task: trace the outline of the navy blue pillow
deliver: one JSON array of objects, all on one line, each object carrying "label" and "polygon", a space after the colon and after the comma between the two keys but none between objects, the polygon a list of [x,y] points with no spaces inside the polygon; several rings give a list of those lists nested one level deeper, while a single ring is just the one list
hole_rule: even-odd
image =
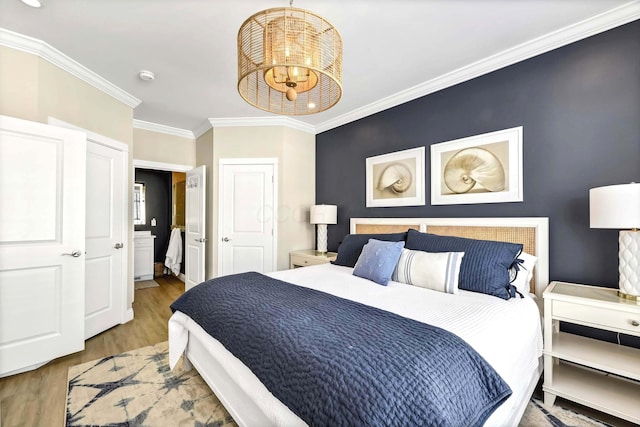
[{"label": "navy blue pillow", "polygon": [[515,295],[514,287],[510,283],[509,269],[522,249],[521,244],[436,235],[409,230],[405,247],[412,250],[420,250],[428,252],[464,252],[459,275],[459,289],[463,289],[492,295],[504,299],[508,299]]},{"label": "navy blue pillow", "polygon": [[349,267],[354,267],[361,253],[364,246],[370,239],[374,239],[384,241],[390,241],[395,242],[407,240],[407,232],[400,233],[372,234],[350,234],[345,236],[338,249],[337,259],[332,264]]}]

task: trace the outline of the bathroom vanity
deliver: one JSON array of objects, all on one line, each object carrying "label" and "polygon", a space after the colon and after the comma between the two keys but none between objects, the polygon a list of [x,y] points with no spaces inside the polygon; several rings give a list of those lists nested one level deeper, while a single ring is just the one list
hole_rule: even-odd
[{"label": "bathroom vanity", "polygon": [[147,280],[152,280],[154,277],[154,243],[156,236],[152,235],[150,231],[134,231],[134,281]]}]

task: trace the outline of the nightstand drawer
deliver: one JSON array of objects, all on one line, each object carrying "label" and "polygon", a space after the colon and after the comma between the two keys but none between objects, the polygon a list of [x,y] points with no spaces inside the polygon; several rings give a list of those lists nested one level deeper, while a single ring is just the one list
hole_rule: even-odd
[{"label": "nightstand drawer", "polygon": [[336,259],[336,253],[332,252],[328,252],[323,254],[319,253],[314,250],[300,250],[298,251],[294,251],[290,253],[290,268],[304,267],[328,263]]},{"label": "nightstand drawer", "polygon": [[622,311],[616,311],[611,309],[579,304],[563,301],[553,301],[553,317],[561,318],[581,323],[586,325],[604,329],[611,329],[629,333],[633,335],[640,335],[640,315],[633,313]]},{"label": "nightstand drawer", "polygon": [[309,258],[303,256],[291,255],[290,260],[291,264],[295,265],[296,266],[306,266],[322,264],[329,262],[325,259]]}]

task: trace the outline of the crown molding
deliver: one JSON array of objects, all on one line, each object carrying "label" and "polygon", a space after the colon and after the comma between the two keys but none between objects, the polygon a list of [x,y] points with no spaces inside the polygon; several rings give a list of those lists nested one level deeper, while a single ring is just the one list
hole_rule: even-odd
[{"label": "crown molding", "polygon": [[640,19],[640,1],[636,0],[593,17],[529,41],[448,73],[412,87],[316,125],[316,133],[320,133],[357,120],[421,97],[455,85],[558,48],[625,24]]},{"label": "crown molding", "polygon": [[164,134],[174,136],[191,139],[195,139],[194,132],[185,129],[177,128],[160,124],[145,121],[134,119],[133,122],[133,128],[140,129]]},{"label": "crown molding", "polygon": [[200,125],[195,129],[193,131],[194,135],[196,139],[203,135],[204,134],[209,130],[213,127],[212,126],[210,122],[208,121],[212,119],[207,119]]},{"label": "crown molding", "polygon": [[[640,19],[640,0],[635,0],[616,8],[509,49],[379,100],[316,125],[309,124],[286,116],[235,118],[210,118],[192,132],[191,131],[138,120],[134,120],[134,127],[187,138],[198,138],[212,127],[257,126],[283,126],[313,134],[317,134],[357,120],[491,72],[572,43],[633,21]],[[126,92],[43,41],[0,28],[0,44],[12,48],[36,55],[59,67],[132,108],[136,108],[142,101]]]},{"label": "crown molding", "polygon": [[43,59],[71,74],[114,98],[132,108],[136,108],[142,101],[131,95],[113,84],[97,74],[43,41],[1,28],[0,29],[0,45],[8,47],[38,56]]},{"label": "crown molding", "polygon": [[134,169],[137,168],[150,169],[167,171],[182,172],[186,172],[194,168],[194,166],[178,164],[173,164],[169,163],[159,162],[137,159],[134,158],[132,162]]},{"label": "crown molding", "polygon": [[209,123],[211,127],[243,127],[266,126],[282,126],[305,132],[307,133],[316,134],[316,130],[315,126],[286,116],[271,116],[269,117],[258,117],[236,118],[210,118]]}]

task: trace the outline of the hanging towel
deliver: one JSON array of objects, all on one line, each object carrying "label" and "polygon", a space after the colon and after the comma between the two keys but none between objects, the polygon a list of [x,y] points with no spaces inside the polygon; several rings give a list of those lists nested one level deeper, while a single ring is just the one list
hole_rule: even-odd
[{"label": "hanging towel", "polygon": [[181,230],[178,228],[174,228],[171,233],[168,248],[166,253],[165,266],[171,270],[175,276],[179,276],[181,267],[182,253],[182,245]]}]

